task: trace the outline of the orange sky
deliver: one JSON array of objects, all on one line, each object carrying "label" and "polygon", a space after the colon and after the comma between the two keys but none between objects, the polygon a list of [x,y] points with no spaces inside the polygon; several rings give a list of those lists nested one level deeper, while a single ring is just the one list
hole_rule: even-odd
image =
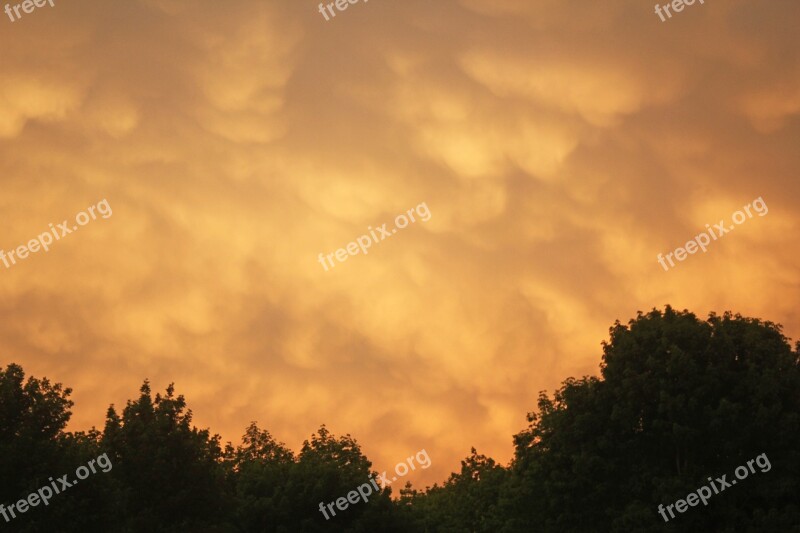
[{"label": "orange sky", "polygon": [[[133,0],[126,2],[54,1],[15,22],[0,18],[0,167],[1,249],[11,250],[105,197],[114,215],[94,222],[0,273],[0,352],[2,359],[75,388],[72,430],[102,426],[106,407],[134,397],[146,376],[159,391],[173,380],[194,411],[196,423],[236,442],[252,419],[295,449],[323,422],[336,434],[352,433],[380,471],[425,447],[434,466],[409,478],[420,484],[443,479],[473,447],[504,462],[512,456],[511,435],[522,429],[541,389],[553,390],[566,377],[597,373],[603,339],[612,323],[667,303],[699,313],[730,310],[783,323],[789,336],[798,339],[798,240],[800,83],[797,0],[708,0],[661,22],[650,3],[637,1],[381,0],[355,4],[326,23],[314,2]],[[760,196],[770,209],[666,273],[655,260],[668,252]],[[433,215],[326,272],[317,261],[318,253],[329,253],[424,201]]]}]

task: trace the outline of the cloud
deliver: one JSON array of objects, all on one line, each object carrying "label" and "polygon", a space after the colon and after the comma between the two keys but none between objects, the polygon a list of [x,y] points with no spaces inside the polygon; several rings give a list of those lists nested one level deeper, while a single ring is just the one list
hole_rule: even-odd
[{"label": "cloud", "polygon": [[[755,5],[738,0],[695,7],[662,24],[649,7],[631,1],[611,4],[478,0],[365,4],[326,22],[311,4],[282,5],[160,2],[147,0],[125,4],[61,5],[4,28],[0,124],[0,202],[6,222],[0,249],[9,250],[106,197],[115,214],[89,224],[56,245],[8,269],[0,265],[0,353],[27,369],[75,387],[75,429],[101,424],[108,403],[124,404],[147,376],[158,389],[174,380],[196,414],[196,421],[235,442],[253,418],[295,449],[320,424],[356,436],[380,471],[424,447],[434,466],[409,477],[417,484],[442,480],[474,446],[504,462],[512,453],[511,434],[521,430],[540,390],[556,388],[565,377],[597,372],[601,342],[613,321],[667,302],[702,313],[729,309],[782,322],[796,338],[796,240],[798,89],[794,1]],[[771,211],[667,273],[655,259],[760,195]],[[326,272],[316,260],[425,201],[433,215]]]}]

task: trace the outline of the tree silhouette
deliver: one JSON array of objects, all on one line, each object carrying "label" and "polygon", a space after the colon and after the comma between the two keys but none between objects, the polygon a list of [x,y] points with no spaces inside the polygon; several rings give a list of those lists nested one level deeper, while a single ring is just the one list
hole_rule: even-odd
[{"label": "tree silhouette", "polygon": [[[528,427],[513,437],[515,454],[507,468],[473,450],[444,483],[420,492],[408,483],[395,501],[390,487],[372,491],[368,499],[323,515],[318,508],[347,496],[376,474],[357,441],[349,435],[337,438],[323,425],[294,453],[253,421],[246,429],[240,445],[221,447],[219,436],[192,426],[192,415],[183,396],[176,396],[172,385],[153,399],[148,381],[119,416],[113,405],[108,409],[104,431],[65,432],[71,413],[70,390],[45,379],[27,378],[17,364],[0,371],[0,493],[3,503],[12,504],[47,483],[48,477],[74,473],[77,467],[106,452],[114,465],[109,473],[95,476],[14,520],[11,529],[22,532],[185,533],[403,532],[440,533],[751,531],[800,531],[800,509],[796,498],[800,474],[800,343],[793,350],[777,324],[727,313],[702,320],[688,312],[667,308],[639,315],[627,324],[615,323],[604,346],[599,377],[567,378],[553,394],[539,393],[537,411],[528,414]],[[708,477],[726,474],[764,453],[772,465],[771,471],[755,475],[666,523],[656,511],[707,484]]]},{"label": "tree silhouette", "polygon": [[138,400],[128,402],[120,418],[113,407],[109,408],[101,445],[112,459],[114,479],[119,483],[119,514],[123,519],[120,525],[123,531],[206,532],[221,531],[228,501],[225,488],[225,470],[222,464],[222,453],[218,435],[210,436],[208,430],[200,430],[191,426],[192,412],[187,410],[184,396],[175,397],[172,383],[167,389],[165,397],[158,394],[152,399],[149,383],[145,380]]},{"label": "tree silhouette", "polygon": [[470,456],[461,462],[461,471],[450,475],[449,479],[441,486],[435,485],[424,493],[417,492],[409,485],[403,490],[400,503],[412,510],[415,517],[413,524],[417,531],[435,531],[451,533],[468,531],[486,533],[499,531],[505,522],[497,510],[501,494],[507,482],[507,471],[492,459],[480,454],[472,447]]},{"label": "tree silhouette", "polygon": [[68,399],[72,391],[68,388],[64,389],[61,384],[51,384],[47,378],[40,380],[30,376],[26,382],[24,371],[19,365],[9,364],[5,370],[0,370],[0,479],[4,480],[0,487],[0,495],[4,502],[18,496],[23,489],[29,488],[31,480],[46,479],[60,466],[60,457],[63,452],[64,429],[71,416],[70,409],[74,403]]},{"label": "tree silhouette", "polygon": [[257,532],[280,531],[281,524],[288,524],[291,520],[290,506],[284,488],[291,475],[295,460],[293,453],[282,444],[275,441],[268,431],[259,429],[254,421],[246,430],[242,443],[234,452],[229,454],[233,469],[233,483],[235,487],[235,523],[240,531],[249,532]]},{"label": "tree silhouette", "polygon": [[[800,524],[800,518],[794,497],[800,472],[798,417],[800,410],[798,359],[777,325],[728,313],[721,317],[712,314],[704,323],[687,311],[677,312],[667,305],[665,311],[641,314],[626,327],[617,321],[605,346],[600,378],[567,379],[552,400],[541,394],[538,414],[529,415],[530,427],[516,436],[512,486],[523,489],[511,494],[509,508],[521,517],[514,523],[533,526],[542,531],[785,531]],[[671,503],[707,483],[707,477],[726,473],[764,452],[774,465],[771,473],[752,477],[744,485],[713,498],[706,507],[682,514],[666,525],[656,512],[657,505]]]},{"label": "tree silhouette", "polygon": [[[99,433],[93,429],[87,433],[81,432],[72,433],[63,431],[71,416],[72,401],[68,399],[72,391],[58,383],[52,384],[49,380],[29,377],[26,382],[24,371],[19,365],[11,364],[4,370],[0,370],[0,480],[0,504],[13,504],[50,483],[50,479],[69,473],[71,480],[76,467],[99,455]],[[58,495],[58,504],[45,505],[39,502],[37,506],[13,518],[13,530],[21,532],[60,531],[66,533],[107,529],[108,510],[111,503],[105,482],[99,482],[74,487]],[[0,518],[1,525],[6,519]]]}]

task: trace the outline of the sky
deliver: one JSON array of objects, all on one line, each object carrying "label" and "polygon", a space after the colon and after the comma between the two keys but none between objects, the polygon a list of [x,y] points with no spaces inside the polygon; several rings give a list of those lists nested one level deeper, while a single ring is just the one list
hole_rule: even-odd
[{"label": "sky", "polygon": [[[596,375],[609,326],[666,304],[705,316],[727,310],[782,323],[787,337],[800,338],[798,224],[800,142],[800,4],[795,0],[696,2],[662,22],[651,3],[537,0],[360,1],[326,20],[315,2],[279,0],[90,2],[55,0],[14,21],[0,12],[0,249],[8,253],[51,229],[105,200],[108,210],[39,251],[0,266],[0,360],[74,388],[71,431],[103,426],[106,409],[136,397],[145,378],[160,392],[172,381],[193,410],[195,423],[236,443],[252,420],[295,450],[323,423],[337,435],[352,434],[380,472],[425,448],[433,466],[407,476],[417,487],[443,480],[473,448],[505,464],[513,455],[512,435],[524,429],[540,390],[554,391],[567,376]],[[666,270],[657,260],[680,246],[758,199],[769,211],[746,218],[730,232]],[[385,223],[397,232],[339,263],[334,253]],[[413,209],[430,214],[398,230],[394,218]]]}]

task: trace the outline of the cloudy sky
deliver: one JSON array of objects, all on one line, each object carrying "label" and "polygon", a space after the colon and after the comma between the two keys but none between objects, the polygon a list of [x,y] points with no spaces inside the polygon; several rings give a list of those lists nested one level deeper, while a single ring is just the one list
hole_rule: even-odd
[{"label": "cloudy sky", "polygon": [[[236,442],[252,419],[295,449],[323,422],[336,434],[352,433],[380,471],[425,447],[434,465],[412,481],[429,484],[457,468],[471,446],[504,462],[512,455],[511,435],[524,428],[540,389],[554,390],[565,377],[597,374],[602,342],[613,322],[668,303],[704,315],[729,310],[780,322],[793,339],[800,337],[797,236],[800,164],[800,38],[796,30],[800,7],[796,0],[706,0],[662,23],[650,2],[540,0],[375,0],[355,4],[329,21],[308,1],[57,0],[13,22],[0,12],[0,248],[9,251],[106,198],[114,215],[90,222],[49,247],[0,270],[0,357],[75,388],[72,430],[102,425],[106,407],[135,397],[145,377],[160,391],[172,380],[194,410],[196,423]],[[760,196],[769,208],[666,272],[655,260]],[[326,271],[317,256],[330,253],[423,202],[432,215]]]}]

